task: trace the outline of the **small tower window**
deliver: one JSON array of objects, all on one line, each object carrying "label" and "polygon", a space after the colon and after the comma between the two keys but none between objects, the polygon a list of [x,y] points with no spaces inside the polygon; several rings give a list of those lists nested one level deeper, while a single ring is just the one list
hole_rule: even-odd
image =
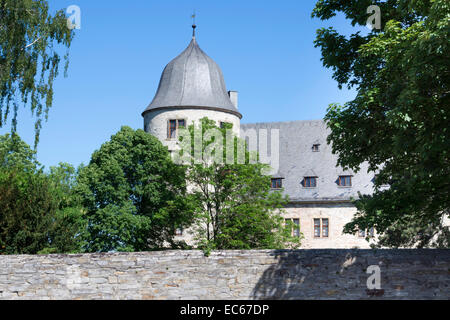
[{"label": "small tower window", "polygon": [[226,122],[220,121],[219,124],[220,128],[223,129],[224,129],[230,125],[232,124],[228,122]]},{"label": "small tower window", "polygon": [[320,144],[313,144],[312,149],[313,152],[319,152],[319,150]]},{"label": "small tower window", "polygon": [[184,127],[185,127],[185,120],[183,119],[173,119],[168,121],[168,138],[171,139],[175,139],[177,136],[177,132],[179,128]]}]

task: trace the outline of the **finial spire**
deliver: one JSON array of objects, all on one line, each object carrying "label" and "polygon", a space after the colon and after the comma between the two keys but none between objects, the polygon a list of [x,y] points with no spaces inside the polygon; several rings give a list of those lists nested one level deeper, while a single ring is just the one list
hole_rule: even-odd
[{"label": "finial spire", "polygon": [[196,16],[195,11],[194,9],[194,12],[192,16],[191,17],[193,20],[193,26],[192,24],[193,32],[193,39],[195,39],[195,30],[197,26],[196,27],[195,20]]}]

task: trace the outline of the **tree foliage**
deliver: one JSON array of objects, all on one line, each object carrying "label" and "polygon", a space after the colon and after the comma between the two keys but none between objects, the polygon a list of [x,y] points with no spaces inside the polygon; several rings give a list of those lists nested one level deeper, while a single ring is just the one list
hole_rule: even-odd
[{"label": "tree foliage", "polygon": [[58,209],[55,214],[53,229],[50,231],[53,247],[45,251],[48,253],[57,252],[62,252],[77,253],[82,252],[86,242],[87,230],[86,210],[82,204],[82,198],[76,193],[76,189],[78,172],[73,166],[67,163],[60,163],[58,166],[50,167],[50,171],[47,175],[52,189],[52,194],[58,205]]},{"label": "tree foliage", "polygon": [[90,252],[107,251],[136,251],[157,250],[168,246],[175,247],[182,245],[173,239],[176,226],[187,223],[191,216],[185,198],[186,189],[184,168],[176,165],[171,161],[167,148],[162,145],[158,139],[142,130],[134,130],[124,125],[118,133],[112,136],[110,141],[103,144],[100,149],[94,152],[88,166],[80,169],[76,188],[79,195],[83,200],[83,204],[87,211],[88,227],[88,241],[85,249]]},{"label": "tree foliage", "polygon": [[[35,160],[33,151],[16,135],[5,135],[0,137],[0,160],[2,164],[0,168],[0,253],[11,254],[64,253],[80,252],[82,244],[82,233],[84,222],[82,209],[73,199],[69,200],[71,189],[67,182],[56,175],[46,175]],[[73,174],[75,169],[65,164],[64,169],[55,167],[53,171],[67,171]]]},{"label": "tree foliage", "polygon": [[58,46],[67,48],[67,52],[64,57],[66,71],[68,64],[68,49],[71,44],[74,34],[67,26],[67,19],[62,9],[53,15],[49,11],[48,1],[44,0],[0,0],[0,128],[6,123],[12,108],[13,114],[11,123],[13,132],[16,128],[18,110],[19,106],[18,101],[29,105],[36,118],[35,128],[36,132],[35,144],[38,142],[39,134],[43,119],[46,119],[53,100],[53,83],[58,74],[61,57],[57,50]]},{"label": "tree foliage", "polygon": [[0,167],[4,169],[9,168],[19,167],[25,170],[36,171],[40,166],[36,158],[36,151],[32,150],[29,145],[24,142],[16,133],[0,135]]},{"label": "tree foliage", "polygon": [[[180,135],[180,146],[187,141],[190,148],[179,153],[184,156],[189,153],[191,157],[187,164],[187,179],[190,191],[189,198],[196,210],[195,220],[193,230],[198,247],[208,251],[214,249],[264,249],[283,248],[290,243],[293,247],[299,244],[299,239],[291,236],[291,229],[285,227],[284,220],[281,215],[284,206],[287,202],[287,197],[282,196],[281,192],[271,192],[270,185],[271,177],[262,174],[263,170],[267,170],[267,165],[259,163],[252,163],[244,141],[227,132],[231,132],[232,125],[228,124],[223,128],[218,128],[212,120],[202,118],[199,126],[192,125]],[[241,163],[238,156],[238,145],[244,150]],[[227,154],[233,155],[232,161],[227,160]],[[227,143],[227,139],[231,139],[231,144]],[[228,148],[233,149],[228,153]]]},{"label": "tree foliage", "polygon": [[345,85],[357,88],[357,97],[343,106],[334,104],[330,106],[325,118],[331,131],[328,141],[339,156],[338,164],[344,167],[359,170],[360,163],[367,162],[371,171],[375,173],[375,192],[371,195],[365,195],[355,202],[359,212],[350,224],[346,225],[345,232],[353,233],[359,228],[363,229],[375,227],[379,235],[379,246],[438,246],[449,247],[450,235],[448,224],[450,201],[450,163],[449,159],[450,127],[449,75],[450,71],[450,3],[446,0],[390,0],[384,1],[362,0],[322,0],[317,2],[313,15],[325,21],[341,11],[353,25],[364,26],[369,15],[366,11],[367,7],[374,4],[381,8],[382,30],[374,29],[365,36],[358,32],[346,38],[332,28],[318,30],[315,45],[321,48],[323,65],[333,70],[333,77],[341,87]]}]

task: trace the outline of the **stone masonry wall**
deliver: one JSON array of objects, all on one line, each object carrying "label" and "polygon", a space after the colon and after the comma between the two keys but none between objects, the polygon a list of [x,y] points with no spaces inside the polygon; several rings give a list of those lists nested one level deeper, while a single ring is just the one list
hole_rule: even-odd
[{"label": "stone masonry wall", "polygon": [[[355,250],[327,249],[323,250],[302,250],[214,251],[208,258],[200,251],[173,251],[138,253],[109,253],[105,254],[0,256],[0,299],[450,299],[450,250]],[[367,269],[372,265],[378,266],[381,273],[381,288],[367,288],[368,277]]]}]

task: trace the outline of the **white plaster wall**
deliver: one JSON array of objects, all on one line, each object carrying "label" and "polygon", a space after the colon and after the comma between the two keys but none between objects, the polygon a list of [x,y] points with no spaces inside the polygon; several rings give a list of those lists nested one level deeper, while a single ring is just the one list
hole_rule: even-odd
[{"label": "white plaster wall", "polygon": [[[301,248],[308,249],[318,249],[333,248],[337,249],[350,248],[370,248],[370,243],[356,234],[352,235],[348,234],[343,234],[343,229],[346,224],[351,221],[357,211],[355,207],[348,204],[312,204],[310,205],[291,205],[285,209],[286,213],[283,214],[284,218],[298,218],[300,223],[300,229],[304,237],[301,243]],[[314,218],[329,218],[329,236],[326,238],[314,238]]]},{"label": "white plaster wall", "polygon": [[200,119],[206,117],[217,122],[218,127],[220,122],[228,122],[233,124],[233,131],[236,135],[240,135],[240,119],[235,115],[228,113],[213,110],[191,109],[161,109],[159,110],[147,112],[144,116],[144,130],[158,138],[159,140],[171,150],[176,150],[177,139],[167,139],[167,122],[171,119],[183,119],[186,121],[186,125],[188,126],[194,123],[198,124]]}]

